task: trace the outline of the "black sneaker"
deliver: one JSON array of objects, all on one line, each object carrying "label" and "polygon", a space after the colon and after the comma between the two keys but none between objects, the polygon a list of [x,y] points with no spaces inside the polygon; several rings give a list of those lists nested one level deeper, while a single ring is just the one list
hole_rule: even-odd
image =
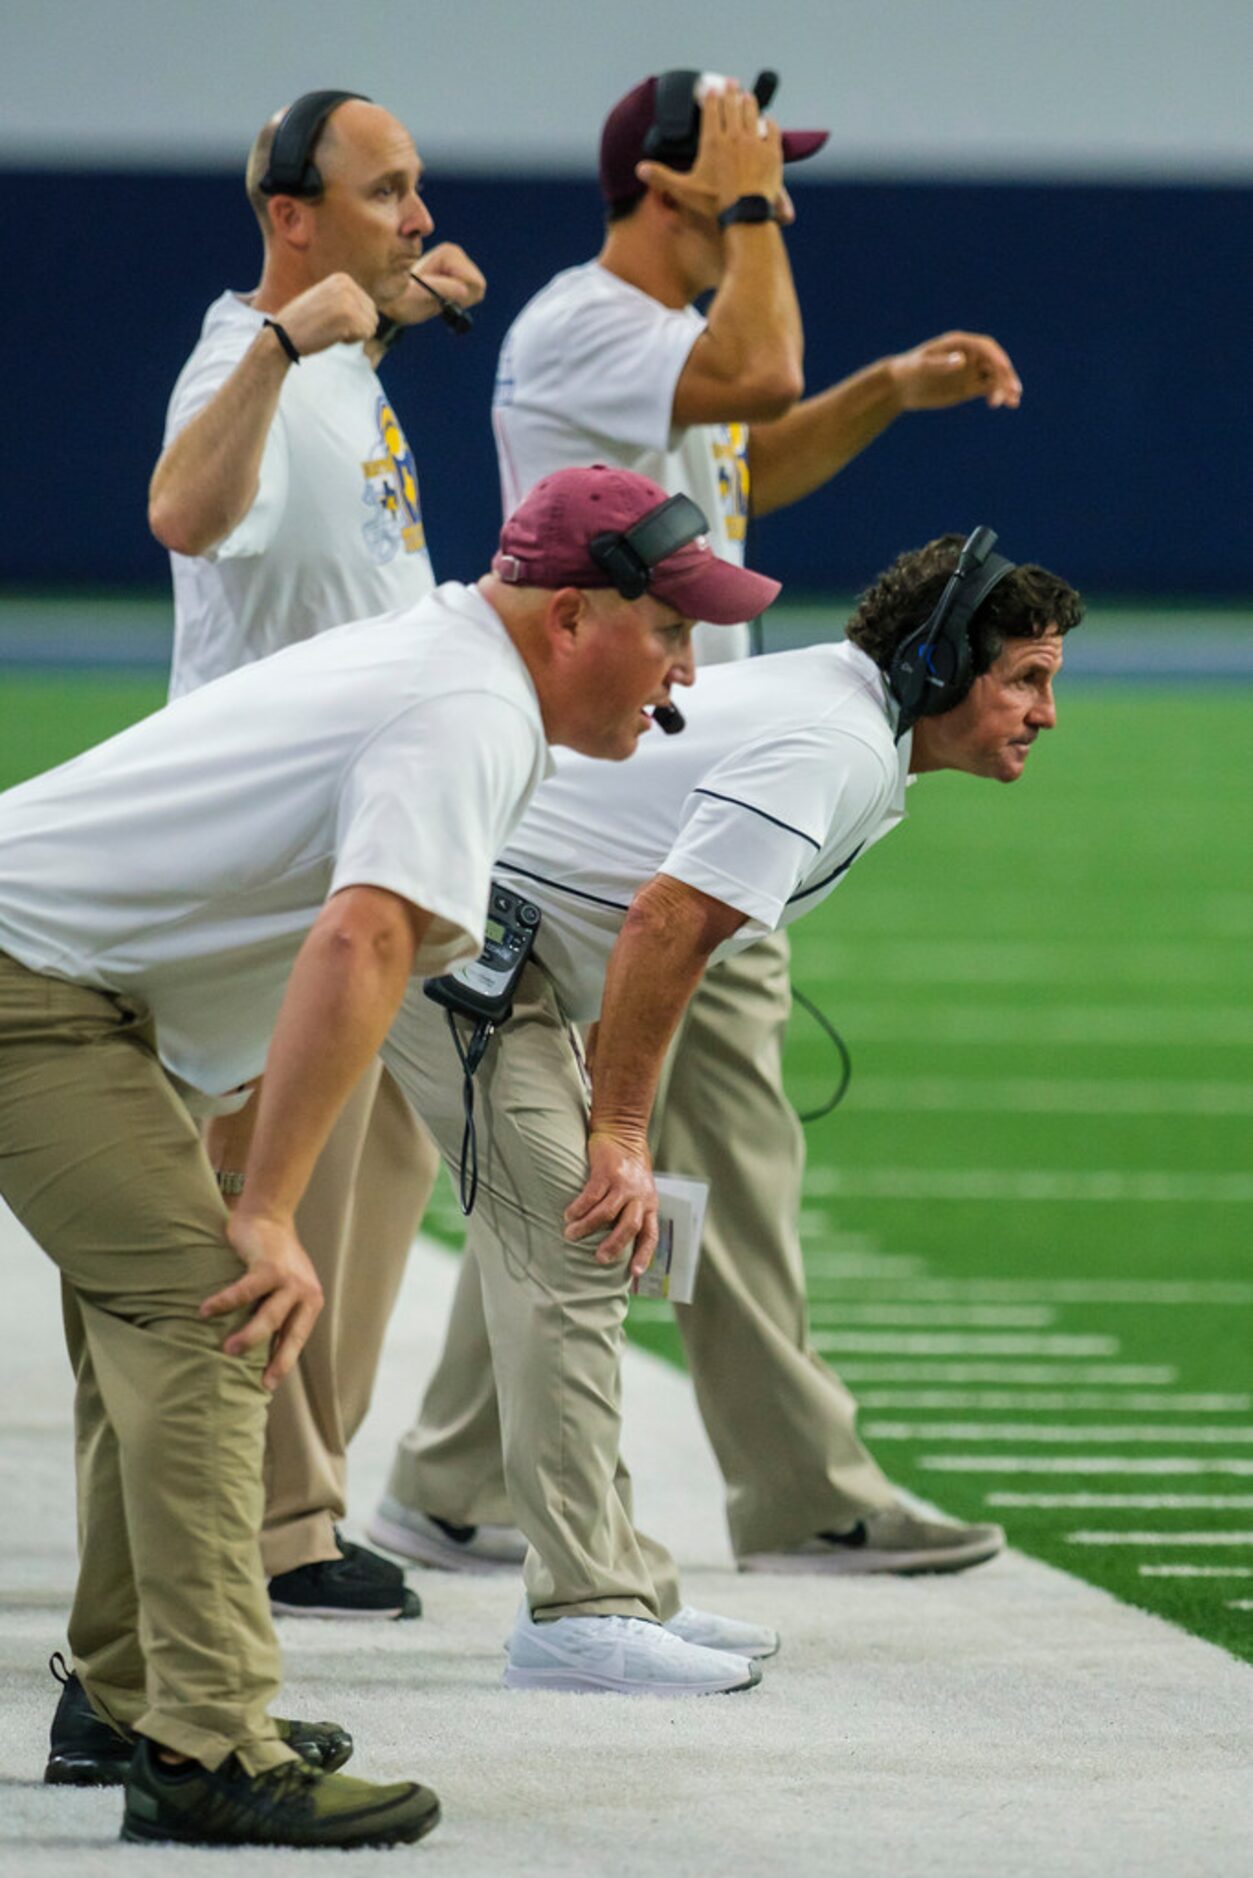
[{"label": "black sneaker", "polygon": [[126,1778],[126,1801],[121,1833],[123,1841],[345,1848],[413,1843],[437,1825],[441,1813],[435,1793],[410,1781],[380,1786],[342,1774],[318,1772],[297,1759],[255,1775],[247,1774],[233,1754],[213,1772],[192,1761],[174,1767],[161,1763],[155,1744],[140,1738]]},{"label": "black sneaker", "polygon": [[419,1596],[406,1586],[402,1568],[372,1551],[347,1540],[336,1531],[336,1543],[341,1547],[341,1558],[304,1565],[269,1579],[270,1608],[277,1615],[336,1618],[415,1619],[423,1614]]},{"label": "black sneaker", "polygon": [[[50,1658],[49,1669],[63,1687],[50,1731],[50,1751],[43,1778],[45,1783],[84,1786],[110,1786],[123,1784],[138,1738],[129,1731],[116,1729],[96,1714],[76,1673],[69,1669],[59,1651]],[[337,1724],[275,1719],[280,1735],[307,1764],[329,1773],[344,1765],[352,1755],[354,1744],[351,1734]]]}]

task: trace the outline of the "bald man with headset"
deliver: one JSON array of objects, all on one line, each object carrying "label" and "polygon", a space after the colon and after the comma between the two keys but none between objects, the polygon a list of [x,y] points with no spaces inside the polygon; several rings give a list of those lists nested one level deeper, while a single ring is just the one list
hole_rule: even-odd
[{"label": "bald man with headset", "polygon": [[[439,315],[461,328],[486,288],[482,275],[460,246],[445,242],[422,253],[434,222],[421,196],[423,165],[405,125],[380,106],[351,91],[307,92],[262,128],[248,158],[245,187],[265,244],[261,281],[252,293],[226,292],[207,310],[200,339],[175,385],[150,495],[150,526],[171,553],[176,615],[171,697],[348,620],[414,604],[435,587],[413,453],[375,367],[402,329]],[[387,1074],[376,1064],[362,1078],[325,1148],[302,1207],[300,1229],[320,1274],[327,1306],[299,1365],[276,1400],[268,1431],[263,1555],[275,1609],[288,1615],[417,1616],[421,1606],[396,1565],[341,1538],[336,1525],[346,1509],[346,1448],[367,1409],[386,1321],[437,1166],[434,1149]],[[240,1170],[222,1167],[221,1188],[231,1198]],[[362,1260],[370,1261],[369,1283],[353,1278]]]}]

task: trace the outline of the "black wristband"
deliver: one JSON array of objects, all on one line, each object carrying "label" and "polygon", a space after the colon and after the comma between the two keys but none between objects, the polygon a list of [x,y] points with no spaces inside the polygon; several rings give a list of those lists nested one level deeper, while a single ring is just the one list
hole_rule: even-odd
[{"label": "black wristband", "polygon": [[264,318],[263,325],[273,330],[283,350],[292,364],[298,365],[301,360],[301,355],[285,329],[278,321],[271,318]]},{"label": "black wristband", "polygon": [[717,218],[719,225],[723,227],[738,223],[752,224],[777,221],[774,205],[764,196],[759,194],[748,194],[741,197],[720,212]]}]

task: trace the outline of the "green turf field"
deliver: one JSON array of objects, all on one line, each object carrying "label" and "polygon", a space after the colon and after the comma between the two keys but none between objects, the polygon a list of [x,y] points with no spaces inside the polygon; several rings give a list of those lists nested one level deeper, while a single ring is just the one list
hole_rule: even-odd
[{"label": "green turf field", "polygon": [[[862,1432],[894,1477],[960,1516],[1001,1518],[1016,1545],[1253,1659],[1253,1176],[1248,1149],[1253,1103],[1253,1013],[1248,995],[1253,918],[1253,809],[1246,779],[1249,690],[1062,683],[1062,726],[1033,753],[1026,779],[1010,788],[942,775],[917,784],[907,825],[869,855],[822,908],[794,929],[795,979],[836,1021],[854,1053],[854,1083],[839,1113],[809,1129],[809,1191],[804,1218],[816,1339],[862,1401]],[[9,781],[67,755],[162,700],[157,678],[6,678],[2,780]],[[832,1048],[805,1015],[796,1017],[790,1060],[791,1092],[801,1108],[819,1103],[834,1076]],[[667,1306],[634,1305],[631,1319],[640,1342],[681,1361]],[[439,1223],[452,1232],[456,1215],[446,1195]]]}]

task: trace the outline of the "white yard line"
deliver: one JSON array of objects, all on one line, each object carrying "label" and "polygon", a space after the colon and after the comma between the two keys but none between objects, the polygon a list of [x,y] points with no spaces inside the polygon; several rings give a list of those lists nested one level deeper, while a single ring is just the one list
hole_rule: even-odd
[{"label": "white yard line", "polygon": [[1140,1494],[1087,1492],[1036,1494],[1011,1491],[996,1491],[984,1495],[985,1504],[998,1507],[1145,1510],[1253,1510],[1253,1493],[1219,1494]]},{"label": "white yard line", "polygon": [[959,1473],[1022,1473],[1080,1475],[1173,1476],[1230,1476],[1253,1477],[1253,1460],[1224,1457],[1168,1457],[996,1455],[923,1455],[917,1464],[929,1471]]},{"label": "white yard line", "polygon": [[1102,1547],[1113,1546],[1133,1546],[1142,1547],[1165,1546],[1196,1547],[1253,1546],[1253,1532],[1216,1530],[1176,1532],[1142,1531],[1101,1531],[1082,1530],[1065,1534],[1068,1544]]},{"label": "white yard line", "polygon": [[1253,1400],[1249,1395],[1149,1393],[1133,1394],[1086,1390],[1001,1390],[963,1391],[943,1389],[905,1390],[871,1388],[859,1390],[858,1399],[862,1411],[884,1409],[1002,1411],[1093,1411],[1184,1414],[1249,1413]]},{"label": "white yard line", "polygon": [[1099,1425],[1050,1425],[1026,1423],[993,1424],[967,1423],[905,1423],[876,1421],[863,1424],[862,1436],[871,1442],[878,1440],[993,1442],[1012,1441],[1052,1445],[1135,1444],[1217,1444],[1246,1445],[1253,1442],[1253,1427],[1180,1427],[1139,1424]]},{"label": "white yard line", "polygon": [[947,1113],[957,1112],[1235,1116],[1253,1114],[1253,1086],[1239,1081],[1190,1082],[1081,1079],[1009,1079],[983,1082],[958,1078],[895,1078],[858,1076],[848,1097],[849,1108],[892,1113],[915,1111]]},{"label": "white yard line", "polygon": [[1048,1170],[919,1168],[915,1166],[853,1166],[845,1168],[815,1168],[809,1178],[809,1189],[814,1195],[960,1201],[1057,1201],[1092,1203],[1199,1204],[1246,1204],[1253,1201],[1253,1174],[1224,1172],[1204,1173],[1143,1172],[1135,1170]]},{"label": "white yard line", "polygon": [[812,1340],[820,1351],[891,1354],[922,1356],[1035,1356],[1089,1358],[1118,1355],[1121,1345],[1119,1338],[1105,1335],[959,1333],[849,1331],[820,1331]]},{"label": "white yard line", "polygon": [[1170,1386],[1177,1380],[1178,1371],[1169,1365],[1145,1365],[997,1362],[947,1362],[924,1359],[904,1362],[855,1360],[840,1363],[840,1373],[846,1382],[869,1383],[911,1382],[917,1385],[974,1383],[1026,1385],[1079,1384],[1126,1388],[1150,1385]]},{"label": "white yard line", "polygon": [[1048,1305],[948,1304],[877,1302],[857,1302],[819,1298],[811,1305],[810,1320],[816,1324],[882,1325],[891,1326],[1048,1329],[1056,1320],[1056,1310]]},{"label": "white yard line", "polygon": [[1012,1279],[947,1279],[911,1275],[897,1282],[891,1274],[850,1274],[820,1250],[806,1253],[806,1271],[814,1295],[853,1293],[863,1300],[912,1302],[923,1301],[1069,1305],[1073,1304],[1178,1306],[1185,1305],[1253,1306],[1253,1283],[1222,1281],[1155,1281]]},{"label": "white yard line", "polygon": [[1142,1563],[1136,1567],[1138,1574],[1147,1577],[1202,1579],[1225,1579],[1253,1577],[1253,1566],[1225,1565],[1217,1566],[1182,1563]]}]

